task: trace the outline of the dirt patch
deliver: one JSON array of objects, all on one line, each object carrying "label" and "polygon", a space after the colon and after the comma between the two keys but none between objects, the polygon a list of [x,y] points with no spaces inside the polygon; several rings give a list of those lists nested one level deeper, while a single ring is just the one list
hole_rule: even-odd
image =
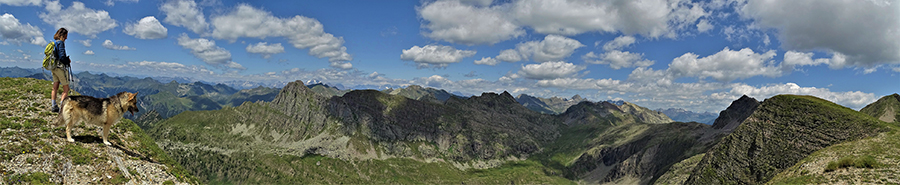
[{"label": "dirt patch", "polygon": [[885,112],[877,119],[887,122],[894,122],[895,120],[895,111],[893,108],[893,107],[888,106],[886,110],[885,108]]}]

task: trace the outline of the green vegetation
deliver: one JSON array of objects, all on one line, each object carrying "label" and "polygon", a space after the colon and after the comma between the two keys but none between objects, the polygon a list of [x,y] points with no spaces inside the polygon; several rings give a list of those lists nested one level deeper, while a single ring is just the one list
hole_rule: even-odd
[{"label": "green vegetation", "polygon": [[50,179],[50,175],[45,173],[39,172],[34,172],[36,173],[32,173],[15,175],[9,177],[4,181],[8,184],[36,184],[34,185],[41,184],[52,184],[49,179]]},{"label": "green vegetation", "polygon": [[560,128],[561,135],[554,143],[547,146],[547,151],[541,154],[548,156],[540,156],[549,159],[548,164],[559,165],[558,167],[566,166],[570,166],[574,161],[578,157],[590,147],[590,140],[597,137],[611,126],[607,124],[585,124],[581,125],[565,126]]},{"label": "green vegetation", "polygon": [[[708,155],[702,154],[708,146],[697,139],[710,127],[692,123],[646,124],[630,113],[580,113],[586,117],[542,116],[513,105],[507,97],[494,94],[468,100],[450,98],[444,103],[428,100],[416,101],[398,96],[371,92],[349,92],[346,98],[327,98],[295,94],[277,104],[266,102],[233,104],[217,111],[188,111],[147,128],[147,134],[128,119],[114,127],[113,142],[129,152],[130,158],[166,164],[168,172],[183,181],[217,184],[371,184],[574,184],[572,180],[583,178],[603,164],[609,162],[616,174],[601,177],[620,178],[614,175],[640,173],[640,183],[653,182],[665,172],[673,170],[686,173],[705,156],[768,156],[764,159],[750,159],[752,166],[741,168],[752,173],[766,171],[759,176],[765,177],[787,166],[801,163],[779,160],[801,158],[807,154],[806,146],[820,147],[882,133],[875,141],[857,144],[867,148],[839,145],[825,149],[847,158],[827,157],[837,166],[829,173],[856,170],[879,175],[848,177],[842,174],[834,175],[843,178],[866,178],[872,181],[850,181],[861,183],[898,183],[890,179],[899,179],[892,167],[900,158],[898,148],[900,137],[895,131],[883,133],[893,126],[824,100],[803,96],[775,96],[770,106],[754,118],[771,122],[756,122],[751,129],[766,132],[736,134],[746,138],[766,136],[774,141],[760,140],[748,145],[738,142],[726,149],[733,150],[753,148],[758,150],[734,154],[722,151]],[[21,144],[0,148],[0,153],[7,160],[22,153],[33,154],[60,152],[75,163],[105,163],[103,157],[91,156],[89,145],[81,143],[68,144],[55,148],[39,141],[59,137],[60,129],[43,127],[47,122],[34,116],[50,117],[43,112],[26,115],[3,115],[0,122],[3,135],[23,135]],[[203,92],[217,87],[199,85],[189,92],[172,93],[177,82],[155,87],[160,93],[146,92],[168,108],[185,110],[223,105],[225,94],[207,95]],[[797,173],[771,183],[836,183],[819,175],[824,171],[798,168]],[[475,167],[478,162],[499,159],[499,167],[461,170],[457,166]],[[0,99],[20,99],[25,93],[0,88]],[[338,154],[328,152],[355,153],[372,156],[363,160]],[[122,174],[111,173],[115,178],[103,181],[115,184],[127,181]],[[35,173],[5,178],[46,179]],[[771,151],[789,150],[801,147],[802,152],[772,154]],[[705,168],[703,172],[713,176],[721,172],[717,169]],[[640,159],[631,167],[622,162],[628,159]],[[408,96],[428,97],[427,93],[414,92]],[[47,109],[36,104],[27,112]],[[503,160],[527,155],[527,160]],[[49,91],[43,83],[34,90]],[[0,105],[0,111],[17,106]],[[804,143],[810,138],[824,143]],[[30,157],[25,162],[36,162],[41,159]],[[719,176],[720,183],[733,180]],[[38,134],[37,129],[54,134]],[[565,126],[558,123],[576,120]],[[129,79],[143,82],[150,79]],[[771,165],[764,161],[778,161]],[[164,146],[169,155],[158,146]],[[258,95],[248,92],[247,97]],[[798,140],[787,141],[782,137]],[[342,150],[327,147],[347,148]],[[326,157],[318,154],[341,157]]]},{"label": "green vegetation", "polygon": [[852,156],[844,157],[836,161],[829,162],[825,168],[825,172],[829,172],[834,171],[838,169],[851,167],[860,168],[875,168],[882,165],[876,161],[874,157],[867,155],[863,156],[857,156],[859,157]]},{"label": "green vegetation", "polygon": [[[750,117],[730,135],[720,140],[718,145],[710,150],[694,172],[711,172],[702,174],[693,174],[686,183],[703,184],[719,184],[727,182],[749,183],[751,184],[767,182],[778,174],[794,165],[813,153],[828,146],[848,141],[856,140],[876,135],[891,130],[891,126],[872,117],[822,99],[810,96],[784,95],[778,95],[764,101]],[[728,161],[746,161],[746,163],[732,163]]]},{"label": "green vegetation", "polygon": [[137,143],[128,147],[132,151],[145,155],[144,157],[148,160],[160,163],[167,166],[166,171],[176,176],[180,180],[186,182],[195,182],[198,180],[186,170],[177,161],[172,158],[156,144],[155,140],[148,135],[136,124],[130,120],[126,119],[122,119],[119,123],[114,126],[114,129],[120,131],[126,131],[131,133],[131,140],[137,142]]},{"label": "green vegetation", "polygon": [[[483,170],[459,170],[445,162],[426,163],[408,159],[401,159],[395,158],[383,160],[345,161],[317,155],[309,155],[302,157],[287,155],[256,154],[238,152],[232,153],[230,157],[212,152],[198,152],[193,155],[201,159],[219,162],[217,166],[201,167],[209,165],[197,160],[184,161],[188,167],[199,171],[198,177],[205,178],[205,183],[216,184],[228,183],[273,184],[416,184],[502,184],[506,183],[525,184],[575,184],[570,180],[545,173],[548,169],[537,162],[528,160],[508,163],[500,167]],[[240,174],[243,178],[232,178],[225,174]]]},{"label": "green vegetation", "polygon": [[105,183],[110,184],[124,184],[129,181],[124,175],[120,174],[116,174],[113,178],[108,180],[109,181],[105,181]]},{"label": "green vegetation", "polygon": [[830,146],[815,152],[778,175],[769,182],[773,184],[825,183],[832,184],[839,184],[843,183],[850,184],[862,183],[868,180],[874,181],[868,183],[891,184],[900,184],[900,174],[896,173],[900,170],[900,148],[900,129],[895,125],[891,125],[891,130],[868,138],[846,142]]},{"label": "green vegetation", "polygon": [[92,162],[98,157],[94,153],[87,149],[76,144],[70,143],[65,146],[62,150],[62,154],[72,159],[73,164],[88,164]]},{"label": "green vegetation", "polygon": [[[111,170],[106,172],[116,177],[103,183],[122,184],[129,180],[119,173],[118,169],[107,169],[110,153],[104,152],[97,152],[98,149],[107,149],[107,146],[89,141],[99,139],[100,128],[83,124],[76,124],[76,129],[83,131],[73,133],[78,141],[88,140],[88,142],[65,143],[64,127],[55,126],[46,120],[55,119],[56,113],[49,113],[47,105],[39,102],[49,102],[50,88],[47,81],[28,78],[0,78],[0,90],[15,93],[5,93],[0,96],[0,106],[8,108],[15,107],[16,109],[0,109],[0,129],[3,133],[0,137],[5,141],[0,148],[0,160],[7,162],[12,159],[21,160],[27,164],[52,165],[38,169],[39,173],[30,169],[28,174],[15,175],[4,172],[4,180],[13,179],[17,182],[27,182],[33,184],[51,183],[50,178],[57,179],[56,171],[69,161],[74,165],[82,165],[93,166],[98,170]],[[129,159],[137,159],[164,164],[168,173],[176,177],[182,182],[197,182],[196,178],[191,175],[179,164],[158,147],[153,139],[146,135],[135,123],[127,119],[123,119],[113,127],[110,136],[113,147],[120,147],[125,154],[130,155]],[[20,167],[13,167],[17,171],[22,171]],[[33,181],[33,179],[41,179],[44,181]],[[61,155],[47,155],[56,153]]]}]

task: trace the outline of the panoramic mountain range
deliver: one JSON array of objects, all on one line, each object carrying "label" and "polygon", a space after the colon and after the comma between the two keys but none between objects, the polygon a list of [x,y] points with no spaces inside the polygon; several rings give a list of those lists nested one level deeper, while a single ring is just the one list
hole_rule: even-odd
[{"label": "panoramic mountain range", "polygon": [[[718,115],[712,125],[695,122],[678,122],[666,115],[666,110],[653,110],[628,102],[601,101],[592,103],[579,97],[546,99],[522,95],[515,97],[506,92],[463,97],[442,90],[417,86],[380,90],[342,90],[323,84],[307,85],[298,80],[278,89],[261,87],[239,90],[226,86],[200,83],[162,83],[150,78],[115,77],[79,73],[81,79],[98,82],[83,92],[101,94],[109,91],[136,90],[150,94],[140,98],[142,115],[134,119],[139,130],[117,131],[112,134],[146,132],[147,138],[171,159],[175,168],[181,168],[190,175],[172,181],[210,183],[471,183],[487,184],[508,183],[666,184],[855,183],[898,183],[900,169],[897,133],[900,107],[900,94],[888,95],[858,111],[813,96],[779,95],[760,101],[747,96],[740,97]],[[6,124],[26,124],[29,119],[11,119],[45,111],[40,107],[12,112],[2,121]],[[50,132],[45,142],[57,147],[59,129],[42,128]],[[27,156],[6,152],[6,163]],[[67,179],[51,170],[42,173],[56,179]],[[146,183],[133,174],[120,180]],[[39,119],[47,123],[52,114],[41,113]],[[3,91],[28,91],[11,86]],[[31,78],[4,78],[5,82]],[[137,157],[141,160],[153,162],[159,159]],[[126,138],[117,138],[118,143],[130,143]],[[42,84],[48,81],[30,79],[35,84]],[[150,156],[138,151],[134,156]],[[97,143],[80,144],[90,148]],[[553,111],[565,106],[564,112]],[[121,149],[127,153],[135,149]]]},{"label": "panoramic mountain range", "polygon": [[[73,90],[81,94],[97,97],[107,97],[123,91],[139,92],[140,104],[140,109],[154,110],[164,118],[168,118],[184,111],[195,110],[217,110],[223,107],[237,106],[245,102],[272,101],[281,88],[258,86],[254,88],[237,88],[241,86],[218,84],[212,85],[202,82],[187,82],[182,79],[176,79],[164,77],[150,77],[140,78],[124,76],[112,76],[105,74],[94,74],[87,72],[81,72],[74,74],[76,82],[70,85]],[[544,114],[560,114],[570,107],[587,100],[578,95],[568,98],[552,97],[548,98],[536,97],[525,94],[516,95],[516,101],[530,109]],[[396,87],[374,87],[385,93],[403,96],[412,99],[425,101],[442,102],[452,97],[467,98],[457,93],[452,93],[444,90],[413,85],[404,88]],[[715,117],[715,113],[697,113],[681,109],[672,108],[656,110],[670,116],[674,121],[687,122],[697,122],[711,124]],[[10,67],[0,69],[2,76],[7,77],[26,77],[49,80],[49,72],[45,70]],[[312,91],[325,96],[341,96],[353,89],[345,89],[339,84],[334,86],[317,81],[313,80],[305,82]],[[140,112],[126,118],[135,119],[144,113]],[[624,101],[606,100],[617,105],[622,105]],[[165,81],[160,79],[170,79]]]}]

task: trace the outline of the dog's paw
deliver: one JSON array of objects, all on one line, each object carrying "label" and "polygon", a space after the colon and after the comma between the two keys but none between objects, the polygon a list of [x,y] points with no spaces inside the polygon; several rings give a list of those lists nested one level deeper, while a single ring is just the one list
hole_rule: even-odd
[{"label": "dog's paw", "polygon": [[104,144],[107,146],[111,146],[111,143],[110,143],[106,141],[104,141]]},{"label": "dog's paw", "polygon": [[67,138],[67,141],[71,143],[74,143],[75,141],[75,140],[71,138]]}]

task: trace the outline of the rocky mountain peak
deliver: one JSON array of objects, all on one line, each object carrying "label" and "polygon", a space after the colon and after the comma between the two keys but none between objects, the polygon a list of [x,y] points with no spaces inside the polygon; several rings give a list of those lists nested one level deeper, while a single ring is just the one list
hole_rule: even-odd
[{"label": "rocky mountain peak", "polygon": [[878,119],[882,121],[889,122],[900,122],[900,95],[896,94],[885,96],[859,110],[859,112],[869,115]]},{"label": "rocky mountain peak", "polygon": [[730,106],[724,110],[720,112],[719,117],[714,121],[713,128],[718,129],[724,129],[728,131],[732,130],[738,126],[748,117],[753,113],[760,104],[757,100],[746,95],[744,95],[736,100],[732,102]]},{"label": "rocky mountain peak", "polygon": [[507,104],[519,104],[516,100],[511,94],[506,91],[505,91],[500,94],[498,94],[491,92],[486,92],[482,93],[482,95],[478,97],[474,97],[471,99],[477,101],[475,102],[491,103],[502,104],[500,105]]},{"label": "rocky mountain peak", "polygon": [[574,95],[571,99],[571,100],[581,102],[579,101],[583,101],[587,100],[583,98],[579,95],[578,94]]},{"label": "rocky mountain peak", "polygon": [[421,86],[417,85],[411,85],[409,86],[405,89],[412,90],[421,90],[425,89]]},{"label": "rocky mountain peak", "polygon": [[307,101],[311,98],[315,96],[315,93],[306,86],[304,84],[302,81],[296,80],[298,81],[291,82],[284,86],[280,92],[271,103],[278,105],[283,105],[294,104],[299,101]]}]

